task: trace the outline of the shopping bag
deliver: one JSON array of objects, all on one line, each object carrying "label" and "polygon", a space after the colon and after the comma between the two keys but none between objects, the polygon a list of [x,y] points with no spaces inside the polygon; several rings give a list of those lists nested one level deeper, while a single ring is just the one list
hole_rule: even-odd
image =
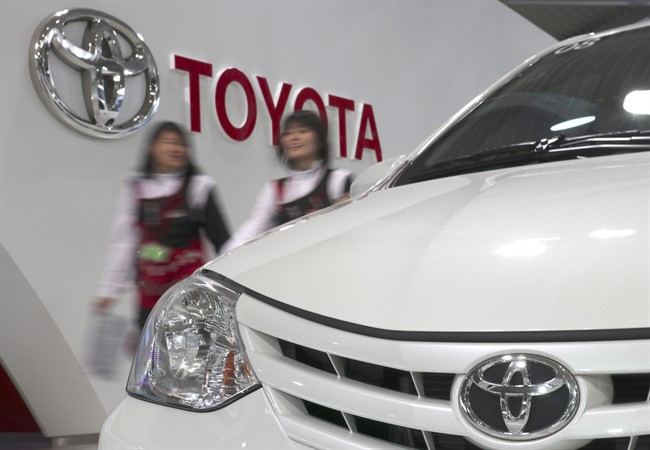
[{"label": "shopping bag", "polygon": [[86,351],[86,359],[89,373],[97,377],[107,380],[114,380],[117,374],[117,369],[120,363],[120,357],[126,353],[126,342],[129,337],[131,329],[129,318],[107,311],[92,313],[90,318]]}]

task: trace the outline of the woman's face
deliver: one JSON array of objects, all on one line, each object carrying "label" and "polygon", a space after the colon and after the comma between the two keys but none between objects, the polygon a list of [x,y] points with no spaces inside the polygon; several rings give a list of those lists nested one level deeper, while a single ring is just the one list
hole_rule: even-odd
[{"label": "woman's face", "polygon": [[290,161],[291,166],[299,170],[304,170],[309,169],[314,162],[318,159],[319,155],[318,137],[316,132],[312,129],[298,124],[290,124],[284,131],[281,137],[281,146],[286,157]]},{"label": "woman's face", "polygon": [[151,151],[153,172],[158,173],[168,173],[183,170],[188,164],[189,149],[183,143],[181,136],[172,131],[163,131],[154,143]]}]

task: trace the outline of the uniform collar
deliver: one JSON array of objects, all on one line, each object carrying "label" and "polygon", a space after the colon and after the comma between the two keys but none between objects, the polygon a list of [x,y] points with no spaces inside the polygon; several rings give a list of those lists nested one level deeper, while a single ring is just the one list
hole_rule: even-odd
[{"label": "uniform collar", "polygon": [[309,176],[322,169],[324,165],[323,161],[321,160],[316,160],[309,169],[303,170],[290,170],[290,175],[293,176],[302,176],[304,177]]},{"label": "uniform collar", "polygon": [[152,178],[161,181],[176,179],[183,177],[187,172],[187,170],[185,169],[180,171],[165,173],[152,173]]}]

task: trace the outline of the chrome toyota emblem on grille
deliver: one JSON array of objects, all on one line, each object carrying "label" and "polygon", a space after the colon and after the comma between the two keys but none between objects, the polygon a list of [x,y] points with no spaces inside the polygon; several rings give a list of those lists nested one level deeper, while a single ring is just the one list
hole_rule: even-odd
[{"label": "chrome toyota emblem on grille", "polygon": [[[155,113],[159,102],[159,79],[155,61],[140,35],[123,22],[105,13],[88,9],[74,9],[60,11],[45,19],[37,28],[32,39],[30,50],[30,71],[33,83],[40,97],[51,112],[67,125],[78,131],[97,137],[110,138],[119,137],[136,130],[149,121]],[[59,60],[80,73],[81,84],[75,93],[83,97],[84,108],[73,108],[74,101],[62,98],[62,90],[57,88],[53,74]],[[85,25],[79,45],[69,36]],[[127,93],[129,101],[135,96],[133,109],[127,113]],[[59,76],[58,80],[76,85],[73,81]],[[133,79],[128,86],[127,79]],[[66,86],[65,82],[58,87]]]},{"label": "chrome toyota emblem on grille", "polygon": [[485,361],[474,368],[467,374],[460,391],[460,404],[465,415],[476,428],[490,436],[510,440],[530,440],[548,436],[562,429],[575,416],[579,403],[579,390],[576,380],[568,370],[558,363],[547,358],[535,355],[514,354],[499,356]]}]

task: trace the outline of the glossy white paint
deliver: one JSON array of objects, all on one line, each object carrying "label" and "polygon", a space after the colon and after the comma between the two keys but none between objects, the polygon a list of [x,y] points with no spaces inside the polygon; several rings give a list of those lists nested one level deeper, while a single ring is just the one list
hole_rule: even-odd
[{"label": "glossy white paint", "polygon": [[[577,449],[592,439],[647,435],[650,412],[647,402],[612,405],[612,374],[634,374],[650,372],[650,340],[566,342],[417,342],[378,338],[364,334],[365,330],[458,332],[579,331],[650,328],[650,251],[650,208],[650,155],[642,153],[592,158],[527,166],[452,177],[363,194],[349,202],[280,227],[205,266],[249,289],[238,301],[237,317],[248,358],[263,387],[268,411],[276,416],[281,428],[295,441],[317,448],[398,448],[347,428],[328,425],[306,413],[303,400],[339,411],[347,424],[357,424],[355,416],[428,432],[462,436],[483,448],[510,450]],[[580,393],[577,413],[569,424],[550,436],[525,442],[498,440],[478,431],[460,411],[460,391],[466,373],[489,357],[517,353],[542,355],[557,361],[576,377]],[[410,372],[417,390],[420,373],[455,373],[449,401],[378,388],[345,376],[344,358]],[[283,355],[277,338],[326,353],[337,374],[298,363]],[[117,418],[130,417],[140,407],[129,400]],[[268,297],[302,313],[268,305]],[[142,435],[128,447],[153,442]],[[108,439],[119,435],[110,426],[104,429]],[[364,185],[370,186],[377,173],[369,173]]]},{"label": "glossy white paint", "polygon": [[232,449],[300,449],[305,447],[289,439],[278,423],[263,392],[258,390],[223,409],[213,412],[199,414],[160,406],[127,397],[120,404],[110,415],[103,424],[98,448],[107,449],[142,448],[187,449],[213,449],[217,448]]},{"label": "glossy white paint", "polygon": [[381,181],[386,175],[396,169],[407,159],[407,155],[400,155],[385,160],[379,163],[373,165],[368,168],[355,177],[350,190],[350,194],[352,197],[361,194],[370,189],[375,188],[377,183]]},{"label": "glossy white paint", "polygon": [[637,250],[649,247],[650,157],[645,153],[545,164],[453,177],[375,192],[329,213],[314,215],[240,248],[206,267],[275,300],[330,318],[381,329],[415,331],[489,331],[578,330],[650,327],[649,285],[650,253]]}]

